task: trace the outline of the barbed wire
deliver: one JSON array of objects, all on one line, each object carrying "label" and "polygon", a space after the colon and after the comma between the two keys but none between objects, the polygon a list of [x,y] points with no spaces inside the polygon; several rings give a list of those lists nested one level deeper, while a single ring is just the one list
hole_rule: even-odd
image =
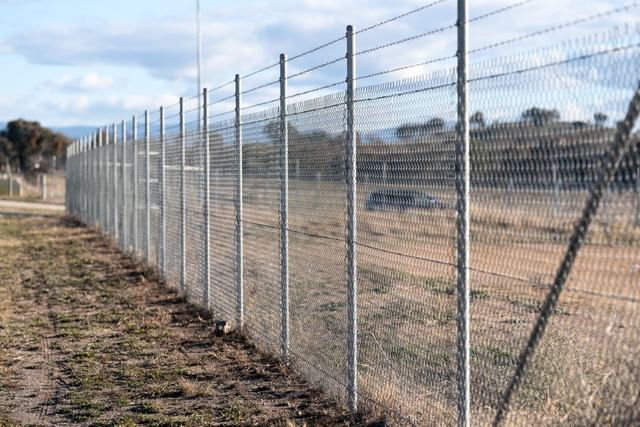
[{"label": "barbed wire", "polygon": [[272,103],[280,100],[278,98],[270,100],[262,102],[245,107],[242,107],[241,110],[251,109],[256,107]]},{"label": "barbed wire", "polygon": [[264,88],[280,82],[280,80],[276,80],[271,82],[252,88],[245,91],[241,92],[242,95]]},{"label": "barbed wire", "polygon": [[208,92],[209,93],[216,91],[225,87],[231,84],[235,83],[235,79],[231,81],[223,84],[212,89],[209,89]]},{"label": "barbed wire", "polygon": [[322,49],[334,44],[342,40],[346,39],[346,35],[341,37],[314,48],[300,54],[299,54],[287,59],[286,62],[289,62],[299,58]]},{"label": "barbed wire", "polygon": [[468,23],[474,22],[483,19],[487,18],[492,16],[509,10],[514,8],[519,7],[532,2],[539,1],[537,0],[525,0],[518,3],[501,8],[498,9],[480,16],[468,20]]},{"label": "barbed wire", "polygon": [[431,35],[445,31],[456,27],[455,22],[454,24],[436,29],[428,32],[413,36],[402,39],[397,41],[378,46],[358,52],[354,55],[361,55],[396,45],[421,38],[426,36]]},{"label": "barbed wire", "polygon": [[336,82],[316,88],[301,92],[292,95],[288,95],[285,99],[289,99],[291,98],[300,96],[315,92],[332,87],[342,84],[346,84],[344,80]]},{"label": "barbed wire", "polygon": [[235,110],[236,109],[225,112],[212,115],[209,116],[209,118],[217,117],[220,116],[230,114],[235,112]]},{"label": "barbed wire", "polygon": [[235,98],[236,95],[234,94],[232,95],[231,95],[221,99],[208,104],[206,105],[210,106],[226,101],[232,98]]},{"label": "barbed wire", "polygon": [[603,50],[589,54],[586,54],[575,57],[535,66],[524,69],[502,73],[470,79],[467,81],[470,82],[492,79],[509,75],[519,74],[531,71],[552,67],[554,66],[592,58],[614,52],[623,51],[628,49],[640,47],[640,44],[633,44],[625,46],[621,46]]},{"label": "barbed wire", "polygon": [[287,112],[286,116],[288,117],[290,116],[294,116],[302,114],[306,114],[311,112],[315,112],[329,109],[335,107],[344,107],[345,104],[343,100],[342,102],[325,106],[315,108],[311,109],[305,109],[304,111],[294,112]]},{"label": "barbed wire", "polygon": [[[363,29],[355,32],[355,34],[359,34],[381,26],[396,20],[407,16],[417,12],[431,7],[449,0],[437,0],[437,1],[421,7],[415,9],[411,11],[386,20]],[[533,1],[535,0],[528,0]]]},{"label": "barbed wire", "polygon": [[341,61],[346,59],[346,56],[342,56],[344,57],[339,57],[335,59],[321,64],[310,68],[305,70],[291,75],[286,77],[287,80],[303,75],[312,71],[314,71],[325,67]]},{"label": "barbed wire", "polygon": [[270,69],[274,67],[279,65],[279,62],[272,64],[256,71],[250,73],[244,76],[240,76],[243,78],[241,79],[245,79],[248,78],[265,71]]},{"label": "barbed wire", "polygon": [[631,8],[638,7],[640,3],[636,2],[631,4],[620,7],[609,11],[596,14],[590,16],[543,29],[529,34],[506,40],[469,51],[470,54],[517,42],[530,38],[549,33],[583,23],[624,11],[630,10]]},{"label": "barbed wire", "polygon": [[420,63],[383,71],[357,77],[353,80],[359,80],[373,77],[377,76],[391,73],[417,67],[447,60],[452,59],[457,57],[457,55],[451,55],[453,56],[444,57]]}]

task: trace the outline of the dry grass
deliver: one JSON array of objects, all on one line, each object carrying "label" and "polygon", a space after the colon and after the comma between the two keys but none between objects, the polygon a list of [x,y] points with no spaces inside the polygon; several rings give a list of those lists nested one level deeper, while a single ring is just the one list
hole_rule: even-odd
[{"label": "dry grass", "polygon": [[184,298],[161,285],[153,273],[120,253],[96,233],[63,218],[41,217],[0,217],[0,321],[0,426],[51,425],[131,426],[282,425],[375,425],[375,420],[350,415],[345,408],[323,395],[290,370],[256,348],[245,337],[233,334],[220,338],[213,337],[214,318],[185,303]]},{"label": "dry grass", "polygon": [[[362,205],[358,217],[359,262],[358,267],[359,384],[363,404],[372,410],[401,414],[419,426],[453,422],[456,416],[457,316],[455,281],[455,212],[447,210],[396,212],[367,212]],[[599,395],[612,384],[630,388],[636,378],[624,367],[637,343],[638,305],[640,298],[640,227],[633,226],[634,204],[625,195],[608,195],[575,265],[532,369],[514,407],[509,424],[572,425],[598,424],[603,421],[590,415],[603,413],[609,404],[623,417],[621,404],[611,405]],[[489,423],[514,370],[563,255],[587,194],[576,194],[554,212],[552,194],[518,194],[527,204],[507,210],[503,195],[480,193],[472,204],[471,299],[472,410],[480,424]],[[309,235],[345,239],[344,194],[338,185],[328,184],[318,189],[314,183],[300,183],[300,193],[290,195],[290,228],[291,324],[292,348],[301,359],[295,367],[337,395],[345,397],[347,320],[344,242]],[[277,351],[279,331],[278,232],[258,226],[245,226],[246,293],[260,316],[248,325],[269,337],[256,336],[260,343]],[[277,197],[260,197],[264,187],[250,187],[244,215],[257,223],[277,224]],[[449,203],[449,194],[435,194]],[[362,190],[359,199],[364,200],[367,190]]]}]

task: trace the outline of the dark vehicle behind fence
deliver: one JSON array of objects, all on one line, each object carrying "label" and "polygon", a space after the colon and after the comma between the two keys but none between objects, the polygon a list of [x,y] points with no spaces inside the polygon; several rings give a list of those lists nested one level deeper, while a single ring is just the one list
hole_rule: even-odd
[{"label": "dark vehicle behind fence", "polygon": [[450,207],[436,198],[419,190],[411,189],[388,188],[376,190],[370,193],[365,202],[365,208],[368,210],[398,210],[402,212],[408,209],[432,209],[436,208],[443,209]]}]

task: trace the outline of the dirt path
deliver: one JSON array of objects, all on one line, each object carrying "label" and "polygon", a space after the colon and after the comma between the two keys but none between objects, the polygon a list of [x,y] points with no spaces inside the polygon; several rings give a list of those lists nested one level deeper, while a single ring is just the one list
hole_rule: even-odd
[{"label": "dirt path", "polygon": [[215,321],[186,304],[179,295],[158,284],[149,272],[119,253],[99,235],[63,217],[23,216],[0,216],[0,397],[0,426],[90,425],[95,426],[212,426],[256,425],[279,426],[352,425],[372,426],[380,424],[360,416],[355,417],[272,358],[260,352],[243,337],[233,334],[220,338],[213,336]]},{"label": "dirt path", "polygon": [[9,209],[13,211],[16,210],[23,210],[44,211],[65,212],[65,204],[43,203],[38,203],[26,202],[10,200],[0,200],[0,207],[4,210]]}]

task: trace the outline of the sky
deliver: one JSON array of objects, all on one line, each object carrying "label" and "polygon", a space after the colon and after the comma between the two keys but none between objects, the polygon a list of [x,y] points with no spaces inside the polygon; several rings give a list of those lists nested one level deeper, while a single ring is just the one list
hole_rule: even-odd
[{"label": "sky", "polygon": [[[19,118],[37,121],[48,127],[79,126],[100,126],[142,115],[145,110],[157,111],[160,106],[174,106],[180,97],[191,98],[197,95],[196,1],[140,0],[0,0],[0,123]],[[200,0],[202,37],[203,87],[212,88],[231,82],[236,74],[244,76],[277,63],[280,53],[286,53],[290,58],[342,37],[348,24],[360,30],[432,3],[437,4],[358,34],[356,38],[356,51],[361,52],[433,31],[428,35],[357,55],[357,74],[361,76],[444,58],[450,59],[357,81],[360,87],[451,69],[455,66],[456,28],[450,28],[456,21],[456,2],[452,0],[272,0],[268,1],[246,0],[222,1]],[[470,54],[471,64],[482,64],[491,59],[521,53],[607,31],[626,24],[637,25],[640,9],[633,1],[611,0],[530,0],[521,6],[469,23],[469,46],[471,50],[519,37],[626,5],[634,6],[624,13],[616,13],[573,26]],[[289,94],[345,81],[345,60],[332,64],[290,79]],[[344,56],[347,42],[339,41],[288,62],[288,74],[292,75]],[[473,18],[521,2],[517,0],[472,0],[469,6],[469,18]],[[228,85],[210,93],[213,113],[233,110],[233,99],[222,100],[233,94],[233,85]],[[242,89],[246,90],[276,81],[280,69],[276,66],[242,80]],[[252,105],[278,98],[278,84],[273,84],[246,94],[242,102]],[[337,85],[307,95],[311,97],[343,90],[343,86]]]}]

